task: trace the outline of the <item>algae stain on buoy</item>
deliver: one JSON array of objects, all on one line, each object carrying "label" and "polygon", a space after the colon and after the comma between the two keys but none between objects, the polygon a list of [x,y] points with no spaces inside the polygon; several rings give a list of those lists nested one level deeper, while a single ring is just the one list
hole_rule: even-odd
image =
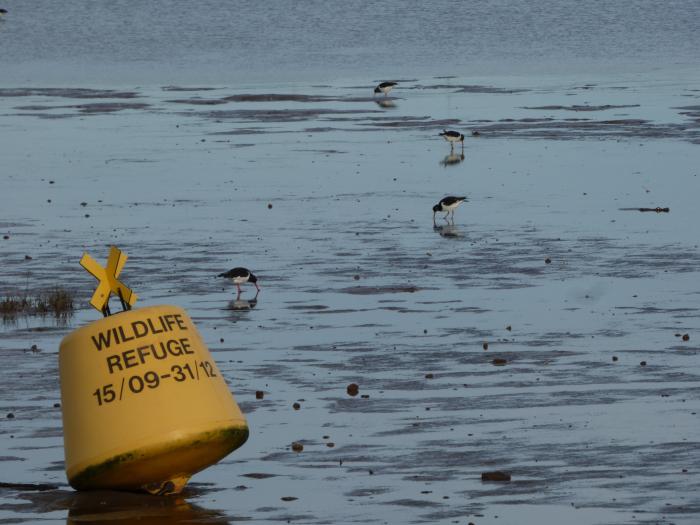
[{"label": "algae stain on buoy", "polygon": [[244,443],[249,433],[246,421],[194,324],[183,308],[167,305],[130,309],[131,303],[125,302],[124,285],[115,279],[125,311],[114,315],[108,315],[109,292],[104,304],[92,304],[105,314],[105,318],[73,331],[61,341],[59,358],[64,434],[66,472],[70,485],[79,490],[101,489],[140,490],[161,494],[179,493],[192,475],[217,462]]}]

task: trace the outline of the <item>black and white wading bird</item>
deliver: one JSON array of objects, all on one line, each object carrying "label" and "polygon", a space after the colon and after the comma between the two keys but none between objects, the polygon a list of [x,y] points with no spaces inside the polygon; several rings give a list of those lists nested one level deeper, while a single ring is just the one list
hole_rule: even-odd
[{"label": "black and white wading bird", "polygon": [[382,93],[386,96],[397,84],[396,82],[382,82],[374,89],[374,93],[376,94],[378,93]]},{"label": "black and white wading bird", "polygon": [[261,290],[257,283],[257,277],[248,269],[241,267],[236,267],[224,273],[219,274],[218,277],[230,279],[237,287],[238,294],[242,293],[240,285],[249,282],[254,284],[258,292]]},{"label": "black and white wading bird", "polygon": [[466,197],[447,196],[442,199],[433,208],[433,221],[435,225],[435,214],[438,212],[444,212],[447,214],[443,217],[447,222],[451,213],[452,217],[452,221],[454,224],[454,211],[460,204],[466,200]]},{"label": "black and white wading bird", "polygon": [[6,9],[0,8],[0,17],[1,17],[7,14],[8,11]]},{"label": "black and white wading bird", "polygon": [[454,148],[454,143],[461,142],[463,149],[464,145],[464,135],[457,131],[451,130],[443,130],[443,132],[439,134],[443,138],[450,143],[451,147]]}]

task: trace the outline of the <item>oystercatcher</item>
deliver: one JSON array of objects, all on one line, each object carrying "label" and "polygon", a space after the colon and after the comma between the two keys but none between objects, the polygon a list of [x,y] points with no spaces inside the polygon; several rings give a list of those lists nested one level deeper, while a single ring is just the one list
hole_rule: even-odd
[{"label": "oystercatcher", "polygon": [[456,142],[461,142],[464,148],[464,135],[456,131],[452,130],[443,130],[443,132],[439,134],[441,136],[452,145],[450,146],[453,147]]},{"label": "oystercatcher", "polygon": [[4,16],[8,11],[6,9],[0,8],[0,17]]},{"label": "oystercatcher", "polygon": [[466,200],[466,197],[447,196],[442,199],[433,208],[434,213],[433,218],[435,224],[435,214],[438,212],[446,212],[446,214],[443,218],[447,221],[448,216],[452,213],[452,220],[454,223],[454,211],[460,204]]},{"label": "oystercatcher", "polygon": [[382,92],[380,93],[384,93],[385,96],[398,84],[395,82],[382,82],[374,89],[374,93],[376,94]]},{"label": "oystercatcher", "polygon": [[223,277],[231,280],[237,287],[239,295],[241,291],[240,285],[244,283],[249,282],[253,283],[258,291],[261,291],[257,283],[257,277],[249,270],[245,268],[241,267],[236,267],[224,273],[219,274],[218,277]]}]

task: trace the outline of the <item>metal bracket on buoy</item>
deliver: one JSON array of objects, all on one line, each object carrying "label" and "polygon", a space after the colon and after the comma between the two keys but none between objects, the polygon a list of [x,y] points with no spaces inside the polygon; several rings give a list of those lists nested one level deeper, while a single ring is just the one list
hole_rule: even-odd
[{"label": "metal bracket on buoy", "polygon": [[103,267],[91,257],[88,253],[84,253],[80,261],[81,266],[98,280],[99,284],[92,297],[90,303],[93,307],[102,313],[106,317],[110,315],[109,300],[112,293],[119,297],[123,311],[129,311],[137,299],[137,295],[129,288],[117,279],[125,264],[128,256],[116,247],[112,245],[108,258],[106,267]]}]

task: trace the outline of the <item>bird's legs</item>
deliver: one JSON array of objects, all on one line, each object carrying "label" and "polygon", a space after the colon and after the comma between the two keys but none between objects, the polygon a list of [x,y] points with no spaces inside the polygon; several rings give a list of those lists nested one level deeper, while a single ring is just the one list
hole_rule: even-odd
[{"label": "bird's legs", "polygon": [[448,219],[447,218],[450,214],[450,213],[449,209],[443,218],[445,221],[449,223]]},{"label": "bird's legs", "polygon": [[238,295],[242,294],[241,293],[240,283],[239,285],[239,283],[236,283]]},{"label": "bird's legs", "polygon": [[[260,289],[260,287],[256,284],[258,283],[253,283],[255,286],[258,293],[259,293]],[[257,297],[257,292],[256,295]]]}]

